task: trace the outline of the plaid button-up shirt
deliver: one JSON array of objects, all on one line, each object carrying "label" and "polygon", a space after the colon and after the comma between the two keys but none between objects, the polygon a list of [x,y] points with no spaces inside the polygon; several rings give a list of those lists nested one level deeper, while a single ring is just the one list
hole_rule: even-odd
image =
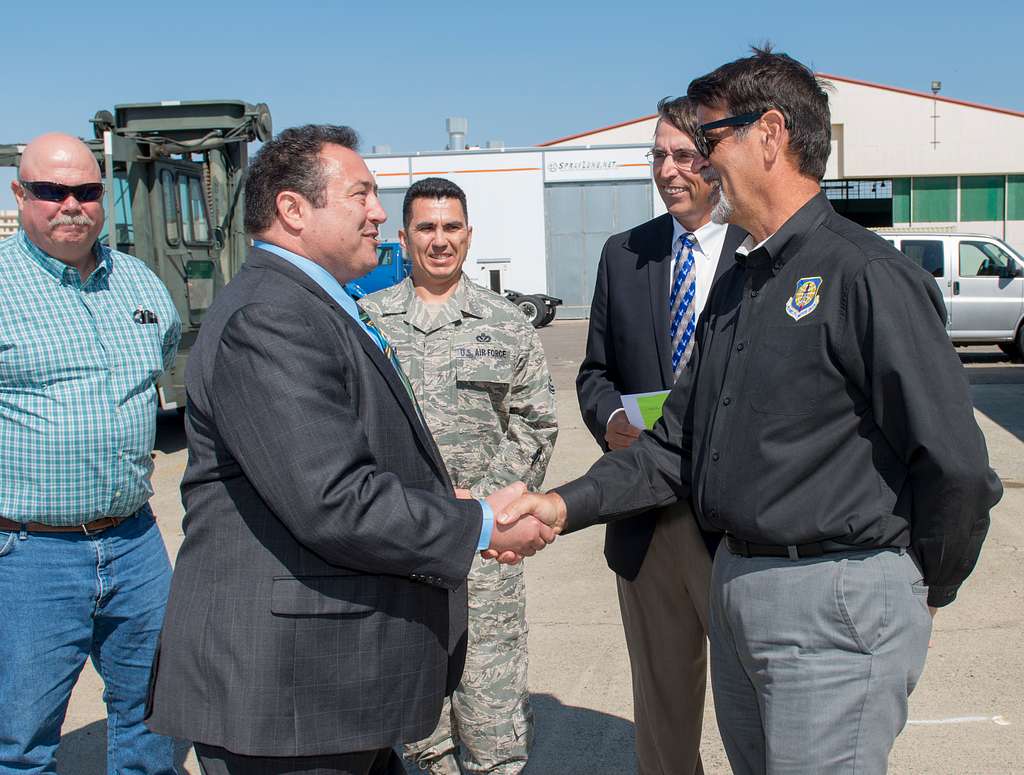
[{"label": "plaid button-up shirt", "polygon": [[[34,521],[57,525],[79,525],[105,515],[131,516],[153,495],[150,483],[157,403],[155,383],[158,375],[172,364],[181,334],[181,322],[165,286],[139,259],[96,244],[97,267],[83,283],[77,270],[44,253],[22,231],[0,242],[0,516],[17,521]],[[156,322],[136,322],[150,316],[134,314],[139,310],[155,313]]]}]

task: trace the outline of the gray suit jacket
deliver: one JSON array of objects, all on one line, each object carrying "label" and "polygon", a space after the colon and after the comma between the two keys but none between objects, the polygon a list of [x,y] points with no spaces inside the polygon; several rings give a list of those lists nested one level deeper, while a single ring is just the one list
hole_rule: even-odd
[{"label": "gray suit jacket", "polygon": [[185,538],[176,563],[166,617],[151,680],[148,725],[156,731],[254,756],[305,756],[377,749],[425,737],[435,726],[443,698],[460,680],[466,637],[465,579],[475,552],[481,519],[479,503],[455,500],[445,468],[390,362],[350,316],[302,272],[276,255],[254,249],[239,275],[222,291],[208,313],[191,354],[186,375],[189,462],[182,484]]},{"label": "gray suit jacket", "polygon": [[[602,449],[607,452],[605,433],[610,414],[621,407],[621,394],[671,389],[673,383],[669,329],[669,281],[673,227],[672,215],[666,214],[607,239],[600,259],[590,318],[586,354],[577,378],[577,394],[584,422]],[[609,523],[606,529],[605,554],[609,567],[628,581],[637,577],[653,535],[659,512],[651,511],[627,520]],[[748,235],[740,227],[728,226],[715,275],[715,282],[733,265],[735,252]],[[705,539],[711,552],[718,539],[706,535]]]}]

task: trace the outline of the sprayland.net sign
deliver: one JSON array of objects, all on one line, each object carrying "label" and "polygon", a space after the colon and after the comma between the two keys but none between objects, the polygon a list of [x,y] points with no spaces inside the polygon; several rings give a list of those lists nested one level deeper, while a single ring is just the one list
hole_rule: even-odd
[{"label": "sprayland.net sign", "polygon": [[619,162],[615,160],[571,160],[569,161],[549,161],[547,167],[549,172],[554,173],[576,171],[597,171],[614,169],[618,166]]}]

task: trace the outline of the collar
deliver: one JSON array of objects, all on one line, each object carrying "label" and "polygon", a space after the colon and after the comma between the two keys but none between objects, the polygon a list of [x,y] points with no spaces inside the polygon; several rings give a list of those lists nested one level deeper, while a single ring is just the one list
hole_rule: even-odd
[{"label": "collar", "polygon": [[86,280],[82,281],[77,269],[46,253],[30,240],[22,227],[17,232],[18,243],[24,253],[36,264],[62,284],[82,288],[98,282],[113,270],[113,260],[110,248],[97,242],[93,245],[92,250],[96,263],[96,267]]},{"label": "collar", "polygon": [[673,217],[672,222],[673,228],[671,245],[673,252],[673,259],[676,244],[681,236],[687,233],[692,233],[694,237],[698,251],[708,258],[719,255],[729,224],[719,224],[709,221],[692,232],[690,232]]},{"label": "collar", "polygon": [[350,315],[355,319],[359,320],[359,310],[351,296],[344,289],[337,279],[321,266],[309,259],[279,246],[260,240],[254,240],[254,247],[274,254],[284,259],[299,269],[319,286]]},{"label": "collar", "polygon": [[749,236],[737,251],[736,259],[742,266],[752,268],[768,268],[775,276],[781,271],[790,258],[797,254],[808,236],[834,211],[824,192],[819,191],[770,236],[755,246]]},{"label": "collar", "polygon": [[[464,272],[460,276],[458,285],[454,293],[444,304],[454,304],[453,308],[477,318],[488,317],[488,309],[480,297],[480,289],[471,282]],[[411,308],[419,303],[411,277],[406,277],[402,282],[395,286],[393,292],[387,295],[379,305],[383,314],[397,314],[408,313]]]}]

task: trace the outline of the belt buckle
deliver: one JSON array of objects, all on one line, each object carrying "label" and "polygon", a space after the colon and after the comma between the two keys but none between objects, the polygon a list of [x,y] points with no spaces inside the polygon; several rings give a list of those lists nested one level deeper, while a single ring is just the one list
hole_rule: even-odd
[{"label": "belt buckle", "polygon": [[788,554],[789,560],[795,562],[800,559],[800,555],[797,546],[793,545],[789,545],[786,547]]}]

